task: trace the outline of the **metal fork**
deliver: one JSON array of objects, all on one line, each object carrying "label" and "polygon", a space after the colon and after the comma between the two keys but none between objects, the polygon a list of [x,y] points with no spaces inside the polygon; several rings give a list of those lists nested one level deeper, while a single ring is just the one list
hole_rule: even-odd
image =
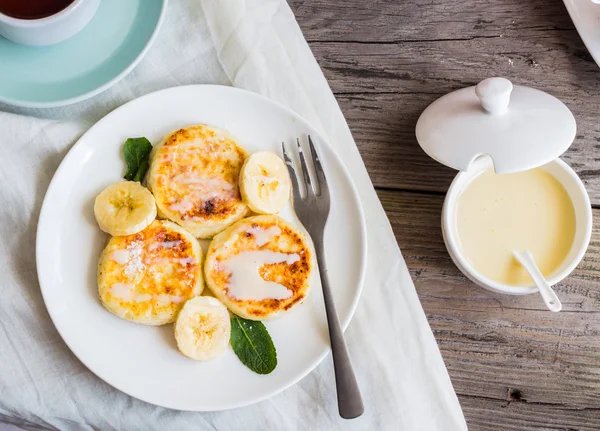
[{"label": "metal fork", "polygon": [[316,191],[313,187],[302,147],[297,138],[297,149],[301,166],[300,170],[304,186],[304,195],[300,189],[298,178],[294,165],[286,150],[285,143],[282,143],[283,155],[291,178],[293,190],[293,205],[297,216],[310,235],[315,246],[318,265],[322,286],[329,331],[335,375],[339,413],[342,418],[351,419],[360,416],[364,411],[363,402],[351,362],[329,285],[324,248],[324,232],[330,209],[330,196],[326,178],[321,162],[310,135],[308,139],[316,176],[315,182]]}]

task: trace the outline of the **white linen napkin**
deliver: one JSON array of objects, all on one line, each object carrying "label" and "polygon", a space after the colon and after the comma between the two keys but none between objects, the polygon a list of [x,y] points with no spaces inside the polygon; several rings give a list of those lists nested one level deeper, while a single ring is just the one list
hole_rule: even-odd
[{"label": "white linen napkin", "polygon": [[[373,188],[343,115],[285,0],[170,0],[165,22],[156,41],[141,64],[127,78],[99,96],[69,107],[40,110],[16,108],[0,105],[0,123],[0,309],[0,421],[28,429],[93,430],[182,430],[186,429],[251,430],[397,430],[450,431],[466,429],[463,415],[438,349],[388,221]],[[86,129],[112,109],[131,99],[161,88],[194,83],[226,84],[254,91],[283,103],[301,114],[326,136],[352,174],[364,206],[368,235],[368,264],[363,294],[346,336],[365,401],[365,415],[349,422],[338,417],[332,364],[330,356],[298,384],[262,403],[230,411],[206,413],[179,412],[151,405],[123,394],[94,376],[70,352],[51,323],[40,294],[35,265],[35,236],[40,207],[51,177],[69,148]]]}]

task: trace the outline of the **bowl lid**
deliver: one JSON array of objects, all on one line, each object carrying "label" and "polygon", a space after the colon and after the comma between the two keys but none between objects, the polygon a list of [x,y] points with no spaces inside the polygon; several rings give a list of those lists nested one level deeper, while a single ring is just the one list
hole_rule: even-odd
[{"label": "bowl lid", "polygon": [[496,173],[512,173],[534,168],[554,160],[567,150],[575,138],[576,124],[573,114],[561,101],[547,93],[531,88],[512,84],[508,79],[495,77],[483,80],[477,85],[452,92],[436,100],[423,111],[416,125],[416,137],[423,150],[431,157],[441,163],[455,169],[465,171],[478,156],[488,155],[492,160]]}]

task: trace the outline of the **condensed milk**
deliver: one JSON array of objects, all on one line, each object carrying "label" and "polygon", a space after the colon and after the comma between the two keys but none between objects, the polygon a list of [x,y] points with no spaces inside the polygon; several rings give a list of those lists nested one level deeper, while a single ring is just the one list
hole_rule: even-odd
[{"label": "condensed milk", "polygon": [[551,276],[561,265],[569,254],[575,237],[576,223],[575,209],[568,193],[561,183],[549,172],[540,167],[523,172],[499,175],[494,173],[493,169],[484,170],[469,183],[458,198],[457,205],[456,227],[459,245],[465,257],[480,274],[490,279],[506,285],[520,286],[533,284],[529,275],[513,255],[513,250],[522,251],[527,250],[531,252],[538,267],[545,277]]}]

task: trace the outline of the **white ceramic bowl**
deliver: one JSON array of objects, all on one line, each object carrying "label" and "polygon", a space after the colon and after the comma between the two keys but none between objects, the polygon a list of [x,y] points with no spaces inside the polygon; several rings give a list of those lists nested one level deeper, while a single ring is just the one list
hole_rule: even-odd
[{"label": "white ceramic bowl", "polygon": [[55,44],[69,38],[77,33],[87,25],[94,15],[100,3],[100,0],[75,0],[66,8],[55,14],[44,18],[36,19],[19,19],[0,13],[0,35],[14,42],[26,45],[39,46]]},{"label": "white ceramic bowl", "polygon": [[[481,171],[492,167],[492,159],[481,157],[473,163],[468,171],[457,174],[450,187],[446,196],[442,213],[442,231],[445,243],[449,253],[456,266],[470,279],[480,286],[492,291],[513,295],[519,295],[535,293],[539,290],[533,284],[529,286],[514,286],[502,284],[489,279],[478,273],[464,256],[460,247],[456,227],[457,199],[465,188],[476,176]],[[548,279],[549,284],[553,285],[561,281],[571,273],[582,259],[590,241],[592,229],[592,212],[589,198],[582,182],[575,172],[563,160],[557,159],[540,167],[554,176],[565,188],[569,194],[574,206],[576,217],[576,229],[574,241],[568,256],[562,264]]]}]

